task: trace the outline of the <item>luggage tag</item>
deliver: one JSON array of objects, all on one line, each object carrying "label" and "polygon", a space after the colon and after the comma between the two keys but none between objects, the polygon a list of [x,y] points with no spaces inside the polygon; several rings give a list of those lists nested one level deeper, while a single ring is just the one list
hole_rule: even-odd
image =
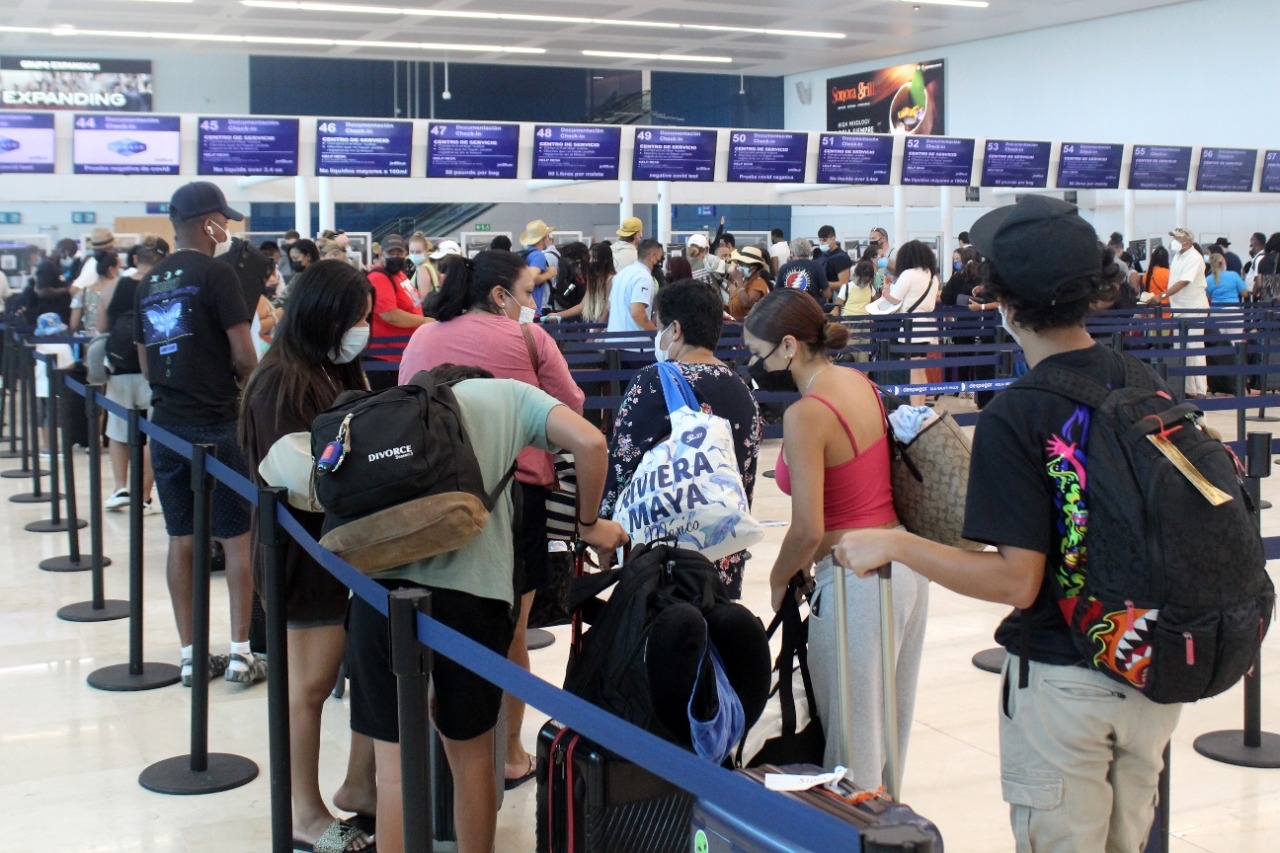
[{"label": "luggage tag", "polygon": [[809,775],[767,773],[765,777],[765,785],[768,790],[786,792],[796,792],[808,790],[819,786],[830,787],[837,784],[846,777],[846,768],[838,766],[831,773]]},{"label": "luggage tag", "polygon": [[1231,496],[1214,486],[1185,456],[1164,434],[1151,434],[1146,437],[1203,496],[1213,506],[1220,506],[1232,500]]},{"label": "luggage tag", "polygon": [[349,449],[349,425],[354,413],[348,413],[341,423],[336,439],[327,444],[316,463],[317,474],[322,475],[333,473],[340,468]]}]

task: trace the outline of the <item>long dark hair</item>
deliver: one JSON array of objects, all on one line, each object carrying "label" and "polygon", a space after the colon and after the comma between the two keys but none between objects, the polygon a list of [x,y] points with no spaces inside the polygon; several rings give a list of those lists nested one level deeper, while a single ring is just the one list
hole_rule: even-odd
[{"label": "long dark hair", "polygon": [[899,275],[910,269],[921,269],[933,276],[938,276],[937,260],[934,250],[920,240],[912,240],[905,243],[898,249],[896,259],[896,270]]},{"label": "long dark hair", "polygon": [[1156,246],[1151,252],[1147,271],[1143,280],[1143,286],[1144,290],[1149,290],[1151,285],[1152,279],[1155,269],[1160,268],[1168,269],[1170,260],[1168,250],[1163,246]]},{"label": "long dark hair", "polygon": [[490,293],[494,287],[502,287],[511,291],[527,266],[524,258],[515,253],[499,250],[488,250],[478,254],[473,260],[464,259],[451,267],[440,288],[440,299],[436,309],[436,316],[442,323],[453,319],[480,305],[491,310]]},{"label": "long dark hair", "polygon": [[[358,359],[345,364],[336,364],[329,354],[339,346],[346,331],[368,316],[371,287],[362,273],[342,260],[323,260],[313,264],[296,276],[290,285],[288,302],[273,335],[273,343],[249,379],[243,392],[239,436],[242,447],[250,447],[246,413],[255,393],[269,393],[275,396],[275,418],[278,423],[295,420],[308,423],[318,414],[328,408],[341,391],[368,388],[365,376]],[[315,381],[322,376],[330,381]]]}]

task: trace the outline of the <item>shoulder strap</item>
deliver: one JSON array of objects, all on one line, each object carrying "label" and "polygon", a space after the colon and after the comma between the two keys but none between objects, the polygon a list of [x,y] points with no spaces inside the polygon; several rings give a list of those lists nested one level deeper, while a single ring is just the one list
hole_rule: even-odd
[{"label": "shoulder strap", "polygon": [[675,364],[668,362],[657,363],[657,368],[662,385],[669,415],[679,409],[686,407],[698,412],[700,408],[692,388],[679,369]]},{"label": "shoulder strap", "polygon": [[540,379],[538,375],[538,357],[537,348],[529,324],[519,324],[526,346],[532,369],[540,388]]},{"label": "shoulder strap", "polygon": [[836,407],[829,401],[819,395],[810,393],[812,394],[805,395],[817,400],[827,406],[835,415],[845,431],[856,457],[860,452],[857,442],[849,425],[846,420]]},{"label": "shoulder strap", "polygon": [[932,276],[925,291],[905,313],[913,313],[917,307],[921,304],[931,291],[933,287],[934,282],[938,280],[937,276]]}]

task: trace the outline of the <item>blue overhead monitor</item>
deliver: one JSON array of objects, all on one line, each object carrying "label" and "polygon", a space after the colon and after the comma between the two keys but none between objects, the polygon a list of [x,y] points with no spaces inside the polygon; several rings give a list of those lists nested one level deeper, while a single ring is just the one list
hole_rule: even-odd
[{"label": "blue overhead monitor", "polygon": [[1046,188],[1051,148],[1051,143],[1046,141],[1023,141],[987,140],[984,147],[982,187]]},{"label": "blue overhead monitor", "polygon": [[244,117],[201,117],[199,121],[198,174],[203,175],[263,175],[296,176],[298,170],[299,124],[298,119]]},{"label": "blue overhead monitor", "polygon": [[1172,190],[1185,191],[1188,187],[1192,148],[1188,146],[1162,146],[1138,145],[1133,147],[1128,188],[1136,190]]},{"label": "blue overhead monitor", "polygon": [[358,177],[409,177],[412,142],[412,123],[407,121],[345,120],[323,119],[317,123],[316,157],[316,175],[321,176]]},{"label": "blue overhead monitor", "polygon": [[1062,143],[1060,154],[1057,187],[1061,189],[1119,189],[1122,167],[1124,146],[1120,144]]},{"label": "blue overhead monitor", "polygon": [[817,183],[865,185],[888,185],[891,178],[894,138],[890,135],[854,134],[841,134],[823,133],[820,139]]},{"label": "blue overhead monitor", "polygon": [[0,173],[53,173],[55,164],[55,144],[54,117],[52,113],[28,113],[0,110]]},{"label": "blue overhead monitor", "polygon": [[1254,149],[1226,148],[1206,148],[1201,149],[1196,186],[1196,191],[1252,192],[1258,151]]},{"label": "blue overhead monitor", "polygon": [[535,179],[602,180],[617,180],[619,171],[621,128],[617,126],[597,125],[585,126],[537,125],[534,134],[534,159],[532,175]]},{"label": "blue overhead monitor", "polygon": [[961,138],[908,136],[905,141],[901,184],[908,185],[969,186],[971,182],[975,140]]},{"label": "blue overhead monitor", "polygon": [[807,152],[807,133],[778,131],[732,131],[730,136],[728,180],[732,182],[798,183],[804,181]]},{"label": "blue overhead monitor", "polygon": [[653,128],[645,127],[635,130],[632,178],[636,180],[711,182],[714,178],[718,134],[717,130],[691,129]]},{"label": "blue overhead monitor", "polygon": [[515,179],[517,172],[519,136],[519,126],[514,124],[458,123],[443,123],[431,122],[428,134],[427,163],[427,178],[472,178]]},{"label": "blue overhead monitor", "polygon": [[117,114],[77,114],[74,120],[73,139],[73,171],[77,174],[175,175],[179,172],[181,146],[179,117],[121,113]]}]

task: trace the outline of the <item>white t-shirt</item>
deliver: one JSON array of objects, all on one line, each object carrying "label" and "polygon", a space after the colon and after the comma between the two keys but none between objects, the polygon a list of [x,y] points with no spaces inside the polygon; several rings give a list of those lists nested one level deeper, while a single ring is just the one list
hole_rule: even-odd
[{"label": "white t-shirt", "polygon": [[[609,298],[609,318],[606,331],[611,332],[633,331],[648,333],[638,325],[631,314],[631,305],[638,303],[646,306],[646,317],[651,319],[651,309],[653,297],[653,279],[651,270],[640,263],[634,263],[617,273],[613,280]],[[647,337],[637,337],[637,342],[647,342]]]},{"label": "white t-shirt", "polygon": [[1169,306],[1174,309],[1193,309],[1209,307],[1203,257],[1191,247],[1178,253],[1171,258],[1169,282],[1170,286],[1180,281],[1189,281],[1188,285],[1169,296]]},{"label": "white t-shirt", "polygon": [[780,241],[772,244],[769,250],[770,257],[776,260],[778,267],[787,262],[791,259],[791,253],[789,245],[784,241]]},{"label": "white t-shirt", "polygon": [[919,268],[901,271],[888,289],[889,296],[902,303],[897,313],[904,314],[909,311],[920,312],[933,312],[939,293],[938,278]]}]

